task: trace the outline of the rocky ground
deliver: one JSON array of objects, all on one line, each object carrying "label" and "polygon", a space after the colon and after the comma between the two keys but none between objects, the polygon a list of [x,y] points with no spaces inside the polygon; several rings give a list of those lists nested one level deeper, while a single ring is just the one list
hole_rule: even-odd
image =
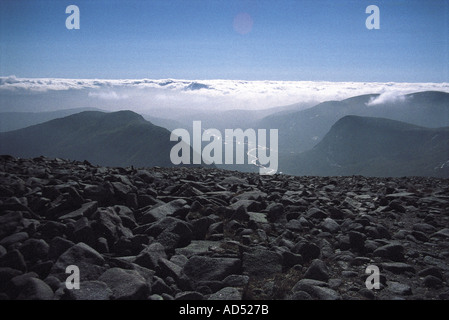
[{"label": "rocky ground", "polygon": [[[282,175],[267,176],[214,169],[190,168],[155,168],[147,169],[98,167],[88,163],[45,158],[23,159],[0,156],[0,299],[147,299],[151,300],[238,299],[296,300],[311,299],[449,299],[449,180],[428,178],[298,177]],[[367,266],[378,266],[380,273],[380,289],[368,289],[365,284]],[[76,265],[80,272],[80,289],[68,289],[66,267]]]}]

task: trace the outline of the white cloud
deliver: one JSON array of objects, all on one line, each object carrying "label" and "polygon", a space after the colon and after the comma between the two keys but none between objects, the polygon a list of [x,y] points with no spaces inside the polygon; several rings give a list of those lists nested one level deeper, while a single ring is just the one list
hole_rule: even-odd
[{"label": "white cloud", "polygon": [[[77,96],[77,100],[81,96],[92,99],[92,103],[101,99],[102,104],[98,106],[104,109],[114,109],[123,106],[124,101],[127,106],[134,106],[136,111],[149,110],[158,107],[183,107],[193,109],[261,109],[298,103],[317,103],[330,100],[340,100],[359,95],[377,93],[381,95],[369,103],[373,105],[387,101],[398,101],[404,94],[429,90],[449,92],[449,83],[410,83],[346,82],[306,81],[254,81],[232,80],[197,80],[175,79],[123,79],[119,80],[99,79],[22,78],[11,77],[0,77],[0,94],[25,94],[29,93],[42,94],[57,92],[67,92]],[[121,105],[115,105],[113,101],[120,101]],[[76,107],[76,104],[65,107]]]},{"label": "white cloud", "polygon": [[11,76],[5,77],[0,77],[0,86],[11,84],[17,83],[20,81],[15,77],[17,76],[12,75]]},{"label": "white cloud", "polygon": [[404,93],[396,91],[387,91],[383,93],[374,98],[371,98],[369,102],[365,104],[368,106],[373,106],[388,103],[406,102],[406,97]]}]

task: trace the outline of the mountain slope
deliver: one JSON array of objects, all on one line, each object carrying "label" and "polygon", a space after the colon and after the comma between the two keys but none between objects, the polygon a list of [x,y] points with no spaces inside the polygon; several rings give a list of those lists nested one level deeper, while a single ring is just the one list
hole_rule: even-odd
[{"label": "mountain slope", "polygon": [[0,133],[0,154],[9,154],[20,157],[33,157],[43,155],[50,157],[57,157],[78,160],[87,160],[94,164],[109,166],[173,166],[170,160],[170,151],[175,142],[170,142],[170,132],[147,121],[142,116],[130,111],[122,111],[110,113],[87,111],[59,119],[52,120],[47,122],[22,129],[4,133]]},{"label": "mountain slope", "polygon": [[74,109],[69,109],[53,111],[39,112],[0,112],[0,132],[6,132],[19,129],[38,124],[55,119],[65,117],[74,114],[86,111],[102,111],[94,108],[76,108]]},{"label": "mountain slope", "polygon": [[449,128],[427,128],[393,120],[382,118],[347,116],[336,122],[322,140],[312,149],[298,155],[293,155],[281,160],[281,170],[287,173],[298,175],[317,175],[321,176],[330,175],[403,176],[428,176],[449,177]]},{"label": "mountain slope", "polygon": [[[362,95],[339,101],[329,101],[321,103],[311,108],[291,113],[274,114],[263,119],[258,124],[258,128],[273,128],[279,130],[279,147],[280,153],[299,153],[310,149],[318,143],[330,129],[333,124],[346,115],[354,115],[370,117],[380,117],[432,128],[449,126],[449,93],[432,91],[409,94],[395,99],[386,99],[384,102],[378,94]],[[372,103],[375,99],[379,99],[378,103]]]}]

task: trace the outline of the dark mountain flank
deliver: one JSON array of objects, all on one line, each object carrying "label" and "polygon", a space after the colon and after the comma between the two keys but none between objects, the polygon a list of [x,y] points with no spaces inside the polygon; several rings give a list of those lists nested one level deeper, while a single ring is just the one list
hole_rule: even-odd
[{"label": "dark mountain flank", "polygon": [[145,120],[142,116],[130,111],[122,111],[110,113],[87,111],[18,130],[4,133],[0,133],[0,153],[13,155],[19,157],[35,157],[40,155],[78,160],[87,160],[94,164],[110,166],[172,166],[170,159],[170,151],[175,142],[170,142],[170,132],[166,129],[156,126]]},{"label": "dark mountain flank", "polygon": [[293,155],[281,162],[282,172],[298,175],[355,175],[378,176],[428,176],[449,177],[449,128],[426,128],[398,121],[382,118],[347,116],[336,122],[322,140],[314,148],[299,155]]}]

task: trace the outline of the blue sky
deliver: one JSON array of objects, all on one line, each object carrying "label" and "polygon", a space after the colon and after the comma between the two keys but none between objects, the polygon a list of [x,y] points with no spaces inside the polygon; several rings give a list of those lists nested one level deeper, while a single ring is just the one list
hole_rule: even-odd
[{"label": "blue sky", "polygon": [[[106,0],[71,1],[51,0],[1,0],[0,5],[0,76],[14,75],[18,77],[132,79],[144,78],[277,80],[415,82],[449,82],[449,0],[407,1],[342,0],[270,1],[220,0],[130,0],[126,1]],[[366,7],[373,4],[380,8],[380,30],[369,30],[365,27]],[[72,3],[80,8],[80,30],[67,30],[65,8]],[[243,13],[252,20],[252,28],[246,34],[234,26],[235,18]]]}]

